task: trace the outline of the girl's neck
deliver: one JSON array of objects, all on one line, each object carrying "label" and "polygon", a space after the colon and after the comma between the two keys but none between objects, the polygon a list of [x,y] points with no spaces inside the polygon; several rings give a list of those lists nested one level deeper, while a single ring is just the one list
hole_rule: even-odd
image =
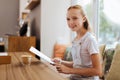
[{"label": "girl's neck", "polygon": [[80,39],[86,34],[87,30],[83,29],[81,31],[77,32],[76,40]]}]

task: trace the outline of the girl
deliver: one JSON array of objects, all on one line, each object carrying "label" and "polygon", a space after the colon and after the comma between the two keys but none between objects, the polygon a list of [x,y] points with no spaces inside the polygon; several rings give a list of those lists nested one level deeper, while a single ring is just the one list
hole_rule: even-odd
[{"label": "girl", "polygon": [[[84,12],[83,11],[82,7],[79,5],[73,5],[75,6],[71,6],[68,8],[67,15],[67,21],[68,25],[71,30],[76,32],[77,35],[73,41],[72,44],[71,52],[73,60],[72,62],[64,61],[57,58],[54,58],[53,61],[57,64],[55,65],[57,70],[58,70],[58,72],[66,74],[73,74],[70,76],[70,80],[99,80],[99,76],[102,74],[102,70],[100,60],[100,55],[98,54],[99,52],[98,45],[96,39],[90,32],[89,24]],[[59,64],[60,63],[62,64]]]}]

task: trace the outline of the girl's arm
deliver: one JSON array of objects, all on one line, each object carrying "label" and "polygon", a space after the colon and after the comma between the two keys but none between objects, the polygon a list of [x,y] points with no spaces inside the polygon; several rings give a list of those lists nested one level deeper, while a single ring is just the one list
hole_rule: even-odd
[{"label": "girl's arm", "polygon": [[98,54],[93,54],[91,55],[92,63],[93,67],[89,68],[73,68],[67,67],[61,64],[62,65],[58,65],[56,66],[57,70],[61,73],[70,74],[78,74],[84,76],[97,76],[95,75],[100,76],[102,75],[102,67],[100,61],[100,55]]},{"label": "girl's arm", "polygon": [[68,67],[72,67],[71,68],[73,67],[73,62],[71,61],[66,61],[62,60],[59,58],[55,58],[51,60],[54,62],[56,63],[54,64],[60,64],[64,65]]},{"label": "girl's arm", "polygon": [[66,65],[64,66],[71,67],[72,69],[73,65],[73,61],[67,61],[61,60],[61,64]]}]

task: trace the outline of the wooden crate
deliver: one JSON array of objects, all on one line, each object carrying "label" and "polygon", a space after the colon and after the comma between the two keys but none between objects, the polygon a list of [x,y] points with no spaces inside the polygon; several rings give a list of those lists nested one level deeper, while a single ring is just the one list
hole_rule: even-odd
[{"label": "wooden crate", "polygon": [[24,37],[16,36],[11,36],[9,37],[8,38],[8,52],[26,52],[27,51],[28,52],[30,47],[32,47],[30,46],[36,47],[36,37],[30,37],[22,36]]},{"label": "wooden crate", "polygon": [[0,64],[10,64],[11,62],[11,56],[7,55],[9,56],[0,56]]}]

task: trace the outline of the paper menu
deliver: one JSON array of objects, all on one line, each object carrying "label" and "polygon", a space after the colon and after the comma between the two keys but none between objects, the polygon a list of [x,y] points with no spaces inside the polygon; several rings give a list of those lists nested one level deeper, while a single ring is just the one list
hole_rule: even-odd
[{"label": "paper menu", "polygon": [[33,47],[32,47],[28,50],[32,52],[41,58],[52,64],[54,64],[53,60],[52,62],[50,58],[45,55],[43,54],[45,53],[40,52],[40,51]]}]

